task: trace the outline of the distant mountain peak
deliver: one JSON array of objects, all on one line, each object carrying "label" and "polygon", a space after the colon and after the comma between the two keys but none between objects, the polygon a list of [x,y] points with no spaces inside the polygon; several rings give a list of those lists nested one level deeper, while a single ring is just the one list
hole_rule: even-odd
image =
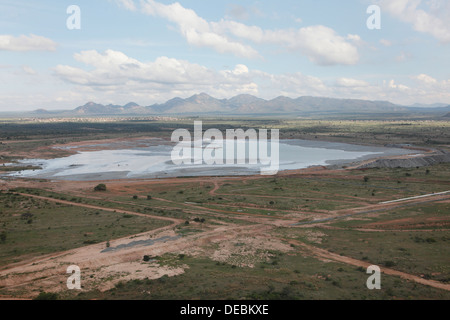
[{"label": "distant mountain peak", "polygon": [[140,105],[134,102],[131,102],[127,104],[123,107],[125,108],[128,108],[139,107]]}]

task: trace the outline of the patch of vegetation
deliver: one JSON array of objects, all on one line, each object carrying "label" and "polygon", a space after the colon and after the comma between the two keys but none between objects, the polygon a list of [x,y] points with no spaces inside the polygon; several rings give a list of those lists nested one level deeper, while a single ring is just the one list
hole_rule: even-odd
[{"label": "patch of vegetation", "polygon": [[99,184],[93,189],[96,191],[106,191],[107,189],[106,185],[104,184]]}]

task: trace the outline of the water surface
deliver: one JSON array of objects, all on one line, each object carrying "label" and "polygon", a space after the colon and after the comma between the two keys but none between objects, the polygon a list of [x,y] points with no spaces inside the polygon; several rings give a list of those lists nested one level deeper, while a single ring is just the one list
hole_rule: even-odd
[{"label": "water surface", "polygon": [[[134,147],[130,145],[128,149],[88,151],[80,151],[76,154],[66,157],[46,160],[40,159],[22,160],[19,165],[28,165],[39,166],[43,169],[24,171],[10,174],[19,177],[91,181],[96,180],[119,179],[154,178],[185,176],[211,176],[259,174],[262,164],[252,165],[248,164],[242,165],[174,165],[171,160],[171,153],[174,145],[153,144],[146,146]],[[313,166],[325,166],[331,164],[341,164],[384,156],[410,154],[415,152],[406,149],[377,147],[318,141],[292,140],[280,140],[279,150],[280,154],[279,171],[307,168]]]}]

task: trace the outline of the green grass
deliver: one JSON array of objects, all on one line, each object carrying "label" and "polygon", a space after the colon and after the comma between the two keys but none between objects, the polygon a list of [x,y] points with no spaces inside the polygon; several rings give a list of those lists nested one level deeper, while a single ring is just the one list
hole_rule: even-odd
[{"label": "green grass", "polygon": [[90,299],[94,298],[109,300],[119,299],[162,300],[212,300],[239,299],[274,300],[281,299],[286,300],[337,299],[372,299],[376,300],[401,298],[406,299],[446,299],[450,297],[448,292],[408,282],[396,277],[382,275],[382,290],[367,290],[366,283],[368,276],[365,272],[353,267],[336,263],[323,263],[313,258],[297,255],[277,254],[276,264],[269,263],[261,264],[252,269],[235,267],[229,264],[219,263],[206,258],[195,258],[187,256],[182,259],[173,256],[161,258],[171,265],[188,265],[184,274],[170,278],[166,276],[156,280],[137,280],[118,284],[114,289],[104,292],[93,291],[85,293],[73,294],[65,298],[72,299]]},{"label": "green grass", "polygon": [[319,246],[332,252],[357,259],[366,261],[372,264],[382,267],[384,266],[415,275],[447,283],[450,281],[450,267],[446,258],[450,256],[450,232],[446,231],[435,231],[430,233],[418,232],[396,232],[392,231],[380,232],[363,232],[355,230],[327,230],[323,229],[320,231],[326,234]]},{"label": "green grass", "polygon": [[168,225],[169,222],[122,214],[67,205],[10,194],[0,193],[0,233],[6,233],[6,240],[0,243],[0,265],[4,265],[19,261],[36,256],[67,250],[87,245],[106,241],[151,230]]},{"label": "green grass", "polygon": [[[315,176],[270,177],[252,180],[229,179],[214,195],[208,194],[214,185],[189,182],[182,184],[136,189],[131,185],[121,197],[107,192],[93,194],[97,199],[42,190],[18,190],[69,201],[171,217],[192,221],[194,217],[206,218],[204,226],[193,224],[179,226],[175,231],[181,235],[193,235],[209,229],[210,218],[232,223],[250,224],[232,214],[215,212],[211,209],[282,217],[287,214],[284,210],[315,212],[320,211],[326,217],[327,211],[359,207],[384,201],[449,190],[450,163],[425,168],[353,170]],[[254,260],[255,268],[240,268],[238,263],[250,259],[241,255],[232,256],[226,263],[213,261],[206,257],[180,257],[177,253],[158,257],[159,264],[171,266],[188,266],[184,274],[170,278],[166,277],[156,280],[137,280],[120,284],[105,293],[94,291],[78,295],[72,292],[62,298],[81,299],[372,299],[450,299],[448,292],[405,281],[397,277],[382,275],[382,291],[369,291],[365,285],[368,276],[365,271],[351,266],[333,262],[324,262],[299,252],[289,253],[272,252],[268,261]],[[269,235],[300,240],[340,254],[431,279],[448,283],[450,271],[447,261],[449,256],[449,231],[419,232],[360,232],[353,228],[364,228],[366,224],[387,222],[393,219],[412,218],[424,223],[435,217],[448,217],[449,205],[444,203],[433,203],[395,209],[377,216],[359,215],[355,221],[338,221],[331,224],[345,230],[277,228]],[[163,226],[165,222],[97,210],[93,210],[0,193],[0,266],[28,258],[133,234]],[[204,119],[204,128],[226,129],[239,127],[281,129],[281,138],[293,138],[381,145],[393,143],[406,143],[429,147],[447,149],[450,138],[450,121],[369,121],[287,120],[282,118],[271,121],[236,119]],[[58,124],[6,123],[0,127],[0,139],[11,138],[0,146],[1,161],[10,163],[16,159],[13,155],[23,150],[35,150],[40,147],[92,139],[147,136],[168,137],[175,128],[192,128],[192,118],[169,122],[147,122],[113,121],[109,123],[62,123]],[[323,243],[318,243],[306,235],[309,230],[318,233]],[[48,157],[60,156],[65,153],[59,149],[47,152]],[[202,210],[187,206],[186,202],[196,203]],[[32,217],[20,216],[28,212],[33,213]],[[146,198],[149,194],[153,197],[149,202]],[[187,211],[198,211],[195,216]],[[249,207],[240,209],[232,205]],[[154,199],[161,198],[172,202]]]}]

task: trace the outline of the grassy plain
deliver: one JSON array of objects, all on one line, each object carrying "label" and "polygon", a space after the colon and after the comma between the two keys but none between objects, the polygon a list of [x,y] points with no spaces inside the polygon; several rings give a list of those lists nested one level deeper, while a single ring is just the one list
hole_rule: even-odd
[{"label": "grassy plain", "polygon": [[[3,186],[12,190],[0,194],[0,232],[6,235],[0,246],[0,268],[6,275],[11,264],[26,261],[38,261],[40,256],[107,241],[168,226],[170,222],[157,220],[152,216],[180,220],[167,232],[182,239],[137,250],[132,262],[139,264],[136,275],[146,268],[184,269],[179,275],[118,280],[107,290],[87,286],[81,293],[59,289],[58,294],[61,299],[442,299],[450,299],[450,291],[444,287],[449,285],[450,194],[435,197],[431,194],[450,190],[450,163],[420,168],[369,169],[359,170],[325,169],[283,173],[273,177],[209,177],[156,180],[103,181],[107,187],[106,192],[93,192],[96,182],[65,182],[38,180],[4,180]],[[283,138],[297,138],[379,145],[399,143],[449,150],[450,123],[445,121],[380,121],[256,120],[205,119],[204,128],[279,128]],[[50,157],[59,156],[68,151],[50,149],[50,145],[102,139],[148,137],[168,138],[173,129],[183,127],[192,128],[193,118],[169,122],[133,122],[52,124],[12,123],[0,128],[0,153],[5,163],[42,152]],[[382,290],[367,290],[365,264],[376,264],[387,271],[382,276]],[[2,286],[0,274],[0,295],[22,296],[26,289],[18,291],[6,284]],[[385,205],[380,202],[428,194],[432,196],[426,198]],[[150,217],[132,216],[107,210],[127,210]],[[399,271],[412,278],[388,274],[389,270]],[[38,290],[50,291],[43,281]],[[153,257],[149,263],[142,260],[145,255]],[[84,206],[97,206],[106,210],[91,209]]]}]

